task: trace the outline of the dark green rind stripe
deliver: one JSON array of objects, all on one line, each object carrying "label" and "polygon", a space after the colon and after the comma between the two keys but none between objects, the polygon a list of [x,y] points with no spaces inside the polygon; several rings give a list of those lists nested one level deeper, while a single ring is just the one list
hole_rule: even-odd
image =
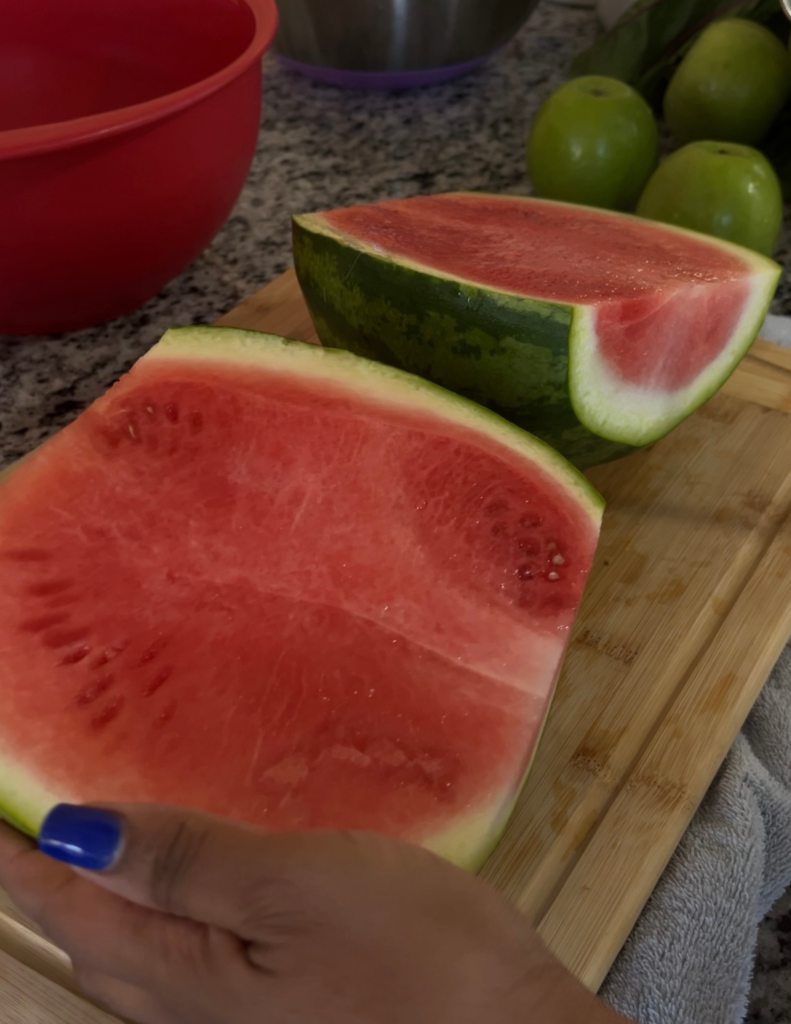
[{"label": "dark green rind stripe", "polygon": [[296,217],[293,223],[295,269],[321,343],[391,365],[426,378],[483,405],[543,440],[582,469],[635,451],[631,446],[597,437],[580,422],[571,405],[568,389],[568,345],[573,309],[566,305],[508,295],[472,285],[464,285],[358,250],[310,227],[309,218]]}]

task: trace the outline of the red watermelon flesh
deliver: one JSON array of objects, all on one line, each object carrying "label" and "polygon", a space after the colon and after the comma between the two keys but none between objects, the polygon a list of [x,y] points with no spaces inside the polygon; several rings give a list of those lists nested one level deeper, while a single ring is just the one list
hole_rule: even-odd
[{"label": "red watermelon flesh", "polygon": [[597,540],[602,505],[581,477],[545,446],[481,409],[404,374],[351,356],[243,332],[196,329],[172,332],[132,372],[68,428],[18,466],[0,490],[0,804],[31,831],[54,800],[142,800],[187,805],[280,829],[311,827],[367,828],[423,842],[466,864],[477,862],[505,821],[537,742]]},{"label": "red watermelon flesh", "polygon": [[517,295],[591,308],[599,356],[615,377],[629,384],[657,391],[676,391],[695,380],[731,341],[748,306],[757,273],[766,273],[764,259],[714,239],[636,218],[560,203],[464,193],[414,198],[334,210],[321,215],[329,225],[382,254],[389,254],[455,278]]}]

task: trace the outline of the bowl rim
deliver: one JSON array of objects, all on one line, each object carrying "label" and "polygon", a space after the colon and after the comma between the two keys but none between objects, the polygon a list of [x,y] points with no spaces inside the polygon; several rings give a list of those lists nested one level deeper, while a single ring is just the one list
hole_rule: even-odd
[{"label": "bowl rim", "polygon": [[94,141],[103,140],[146,125],[178,112],[213,94],[239,76],[269,49],[277,31],[279,16],[275,0],[240,0],[252,11],[255,21],[255,31],[247,47],[236,59],[208,77],[181,89],[138,104],[64,121],[0,131],[0,160],[30,156],[55,150],[61,150]]}]

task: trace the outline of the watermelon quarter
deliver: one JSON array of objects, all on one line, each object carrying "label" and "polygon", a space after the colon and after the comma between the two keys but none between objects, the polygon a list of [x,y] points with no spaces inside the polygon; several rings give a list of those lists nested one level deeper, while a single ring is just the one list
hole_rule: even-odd
[{"label": "watermelon quarter", "polygon": [[55,801],[132,800],[187,805],[276,829],[325,827],[364,828],[414,840],[464,865],[477,866],[494,843],[513,805],[538,740],[597,541],[603,503],[583,477],[553,450],[487,411],[411,375],[351,355],[250,332],[194,327],[172,331],[76,421],[16,466],[0,486],[0,802],[4,816],[33,833]]},{"label": "watermelon quarter", "polygon": [[721,240],[621,214],[537,199],[476,194],[452,194],[393,201],[295,217],[294,248],[297,274],[321,341],[408,370],[479,402],[545,440],[581,468],[605,461],[657,441],[713,394],[730,375],[758,333],[778,281],[780,268],[769,259]]}]

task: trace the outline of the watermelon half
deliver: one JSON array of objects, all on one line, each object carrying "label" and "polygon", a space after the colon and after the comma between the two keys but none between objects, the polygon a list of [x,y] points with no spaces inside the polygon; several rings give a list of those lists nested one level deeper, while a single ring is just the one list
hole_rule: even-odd
[{"label": "watermelon half", "polygon": [[55,801],[140,800],[192,806],[277,829],[316,827],[367,828],[417,841],[467,866],[479,865],[505,824],[535,749],[596,545],[603,503],[584,478],[547,446],[485,410],[408,374],[343,353],[241,330],[196,328],[171,331],[120,382],[68,427],[16,466],[0,490],[0,808],[22,828],[33,833]]},{"label": "watermelon half", "polygon": [[755,338],[775,290],[781,269],[772,261],[749,250],[713,238],[621,214],[536,199],[476,194],[452,194],[384,202],[294,218],[295,267],[321,341],[405,369],[471,398],[539,436],[581,467],[606,461],[658,440],[713,394],[730,375]]}]

